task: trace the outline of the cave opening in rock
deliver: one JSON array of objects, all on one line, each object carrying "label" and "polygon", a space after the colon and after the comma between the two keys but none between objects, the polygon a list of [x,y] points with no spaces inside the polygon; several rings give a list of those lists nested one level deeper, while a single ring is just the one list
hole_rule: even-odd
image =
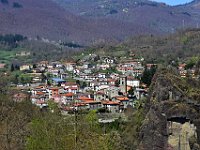
[{"label": "cave opening in rock", "polygon": [[175,122],[183,124],[187,122],[190,122],[190,119],[185,117],[171,117],[173,118],[168,118],[167,121]]}]

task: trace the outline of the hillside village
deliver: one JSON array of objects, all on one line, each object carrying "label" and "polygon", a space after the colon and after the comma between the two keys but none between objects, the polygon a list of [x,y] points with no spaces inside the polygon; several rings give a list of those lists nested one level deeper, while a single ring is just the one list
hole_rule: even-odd
[{"label": "hillside village", "polygon": [[[30,94],[32,103],[42,108],[48,107],[49,102],[53,102],[56,103],[62,112],[70,113],[76,110],[96,110],[102,112],[120,113],[125,111],[128,107],[133,108],[137,103],[137,101],[142,99],[147,96],[148,89],[148,85],[141,81],[144,72],[152,69],[158,65],[154,64],[144,64],[144,58],[138,58],[135,54],[131,54],[127,59],[123,57],[119,59],[108,56],[101,56],[94,54],[89,54],[76,61],[58,61],[54,62],[44,61],[39,62],[33,65],[28,64],[22,65],[19,68],[25,75],[31,77],[30,83],[23,84],[19,83],[17,85],[17,89],[24,91],[28,91]],[[179,64],[178,69],[180,76],[185,77],[189,75],[195,78],[195,68],[187,70],[185,68],[185,64]],[[14,99],[19,100],[24,98],[24,94],[19,93],[14,95]]]},{"label": "hillside village", "polygon": [[[106,112],[117,113],[122,112],[129,107],[134,107],[136,100],[141,99],[146,96],[147,92],[147,85],[142,84],[140,80],[145,69],[145,67],[143,64],[144,58],[138,59],[134,55],[129,58],[118,60],[109,56],[105,57],[101,57],[95,54],[89,54],[76,62],[70,61],[60,62],[58,61],[54,62],[42,61],[36,64],[32,65],[28,64],[22,65],[18,68],[32,79],[30,83],[22,84],[18,83],[17,88],[25,91],[29,91],[31,95],[31,99],[32,103],[42,108],[47,107],[50,100],[57,103],[59,107],[62,111],[69,112],[76,110],[98,110],[102,112]],[[23,99],[23,94],[16,94],[15,97],[16,100],[20,100],[21,95]],[[152,64],[148,64],[148,69],[150,69]]]}]

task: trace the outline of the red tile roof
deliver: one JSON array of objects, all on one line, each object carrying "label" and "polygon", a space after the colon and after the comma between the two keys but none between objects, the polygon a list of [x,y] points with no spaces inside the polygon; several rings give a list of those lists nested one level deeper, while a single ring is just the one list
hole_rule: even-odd
[{"label": "red tile roof", "polygon": [[74,95],[74,93],[67,93],[65,94],[64,95],[64,96],[69,97],[75,96]]},{"label": "red tile roof", "polygon": [[116,97],[117,100],[122,101],[128,101],[129,100],[128,97]]},{"label": "red tile roof", "polygon": [[88,97],[82,96],[78,98],[79,100],[86,101],[94,101],[94,99]]},{"label": "red tile roof", "polygon": [[107,105],[119,105],[120,103],[116,101],[102,101],[102,104]]},{"label": "red tile roof", "polygon": [[36,94],[37,95],[45,95],[45,93],[43,92],[38,91]]}]

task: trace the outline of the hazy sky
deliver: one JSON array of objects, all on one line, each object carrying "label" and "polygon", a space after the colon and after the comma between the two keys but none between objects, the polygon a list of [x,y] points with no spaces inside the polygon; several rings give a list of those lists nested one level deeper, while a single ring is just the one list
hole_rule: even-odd
[{"label": "hazy sky", "polygon": [[192,1],[194,0],[152,0],[155,1],[160,2],[164,2],[169,5],[175,5],[184,4]]}]

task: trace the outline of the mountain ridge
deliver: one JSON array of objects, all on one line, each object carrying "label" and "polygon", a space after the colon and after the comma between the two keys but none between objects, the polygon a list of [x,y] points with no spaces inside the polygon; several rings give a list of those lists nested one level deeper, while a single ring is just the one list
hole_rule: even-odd
[{"label": "mountain ridge", "polygon": [[[198,0],[187,5],[174,7],[168,6],[162,3],[152,2],[145,0],[133,0],[135,1],[127,0],[126,2],[117,0],[112,1],[86,0],[82,1],[76,0],[57,0],[55,4],[55,0],[3,0],[9,3],[0,3],[0,34],[18,33],[33,39],[37,37],[43,38],[52,41],[65,41],[79,43],[85,45],[102,42],[121,41],[127,38],[143,34],[159,34],[159,35],[173,32],[177,29],[183,28],[183,19],[184,21],[184,27],[195,27],[198,22],[200,22],[200,11],[197,9],[193,10],[192,7],[197,4]],[[86,14],[80,14],[85,8],[94,16],[89,16]],[[14,7],[14,3],[18,3],[18,7]],[[68,4],[61,7],[62,3]]]}]

